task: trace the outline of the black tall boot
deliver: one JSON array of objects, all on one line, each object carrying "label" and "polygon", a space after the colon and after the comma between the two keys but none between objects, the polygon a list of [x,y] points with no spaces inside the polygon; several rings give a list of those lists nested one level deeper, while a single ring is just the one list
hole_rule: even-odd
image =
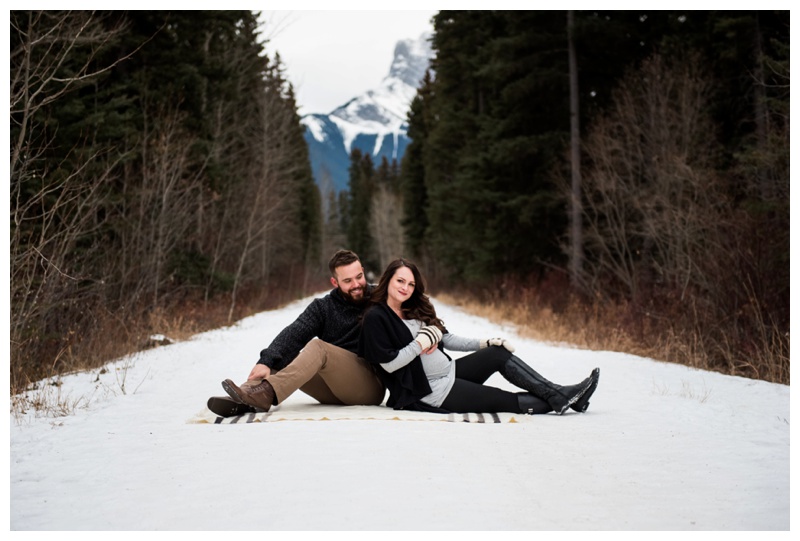
[{"label": "black tall boot", "polygon": [[531,415],[538,414],[545,414],[553,411],[553,408],[545,401],[537,397],[530,393],[517,393],[518,401],[521,412]]},{"label": "black tall boot", "polygon": [[589,400],[596,389],[599,382],[599,374],[600,372],[599,367],[593,370],[590,376],[593,380],[591,384],[584,394],[571,406],[573,410],[583,413],[588,409],[589,404]]},{"label": "black tall boot", "polygon": [[590,376],[577,385],[569,386],[565,387],[558,384],[552,383],[555,388],[559,390],[569,389],[572,387],[582,387],[588,382],[590,382],[589,386],[579,399],[569,406],[575,411],[582,413],[588,409],[589,404],[589,400],[595,391],[598,385],[600,372],[599,368],[595,368],[591,373]]},{"label": "black tall boot", "polygon": [[585,412],[588,408],[589,404],[589,400],[598,386],[600,369],[596,368],[591,372],[590,376],[577,385],[563,386],[550,381],[539,374],[526,363],[517,357],[512,355],[509,360],[513,360],[532,377],[541,381],[546,385],[551,386],[558,391],[567,396],[584,389],[588,383],[588,386],[579,398],[570,404],[570,408],[577,412]]},{"label": "black tall boot", "polygon": [[591,387],[594,381],[591,375],[578,385],[562,386],[558,385],[548,380],[539,374],[523,361],[513,355],[505,362],[500,374],[511,383],[546,401],[557,414],[561,415],[569,408],[574,406]]}]

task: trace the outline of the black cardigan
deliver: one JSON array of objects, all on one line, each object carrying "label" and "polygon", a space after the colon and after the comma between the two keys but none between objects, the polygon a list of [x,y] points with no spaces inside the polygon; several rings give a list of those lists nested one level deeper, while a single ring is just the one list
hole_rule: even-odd
[{"label": "black cardigan", "polygon": [[359,356],[376,366],[379,377],[390,392],[386,405],[398,409],[406,409],[441,412],[447,411],[420,402],[419,400],[432,392],[419,355],[407,365],[391,373],[378,365],[395,360],[399,351],[409,344],[414,338],[405,323],[384,302],[373,306],[366,312],[363,319],[358,352]]}]

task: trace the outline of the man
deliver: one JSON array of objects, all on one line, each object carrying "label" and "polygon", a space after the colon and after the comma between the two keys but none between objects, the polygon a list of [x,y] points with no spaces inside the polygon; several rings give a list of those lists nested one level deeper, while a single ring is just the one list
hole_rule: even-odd
[{"label": "man", "polygon": [[323,404],[350,405],[380,405],[384,399],[385,388],[369,364],[356,354],[360,328],[360,318],[368,303],[371,286],[367,284],[363,267],[357,255],[353,251],[341,250],[334,254],[329,263],[330,281],[335,288],[325,296],[314,300],[295,321],[280,332],[269,346],[261,352],[260,359],[251,371],[245,383],[237,385],[229,379],[221,382],[229,397],[211,397],[208,402],[209,409],[220,416],[231,416],[257,410],[268,411],[271,406],[281,403],[296,390],[300,389]]}]

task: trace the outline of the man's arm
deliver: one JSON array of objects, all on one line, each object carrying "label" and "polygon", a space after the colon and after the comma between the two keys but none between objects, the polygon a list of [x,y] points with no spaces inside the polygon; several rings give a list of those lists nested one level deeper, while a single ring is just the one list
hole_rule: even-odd
[{"label": "man's arm", "polygon": [[265,378],[270,372],[270,368],[277,371],[282,369],[292,362],[306,344],[321,333],[324,325],[323,313],[320,299],[316,299],[299,315],[296,320],[281,331],[267,348],[261,351],[259,360],[247,379]]}]

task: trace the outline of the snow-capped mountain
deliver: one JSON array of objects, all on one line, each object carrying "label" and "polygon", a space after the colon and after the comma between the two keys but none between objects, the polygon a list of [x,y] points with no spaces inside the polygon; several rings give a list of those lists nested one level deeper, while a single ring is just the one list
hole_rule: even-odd
[{"label": "snow-capped mountain", "polygon": [[356,147],[363,153],[369,153],[377,166],[385,156],[389,161],[397,160],[399,164],[409,140],[406,135],[408,109],[427,68],[431,57],[430,33],[424,33],[418,38],[399,41],[395,47],[393,60],[388,74],[378,87],[352,99],[328,114],[308,114],[302,118],[314,176],[323,193],[333,190],[337,193],[348,186],[350,153]]}]

